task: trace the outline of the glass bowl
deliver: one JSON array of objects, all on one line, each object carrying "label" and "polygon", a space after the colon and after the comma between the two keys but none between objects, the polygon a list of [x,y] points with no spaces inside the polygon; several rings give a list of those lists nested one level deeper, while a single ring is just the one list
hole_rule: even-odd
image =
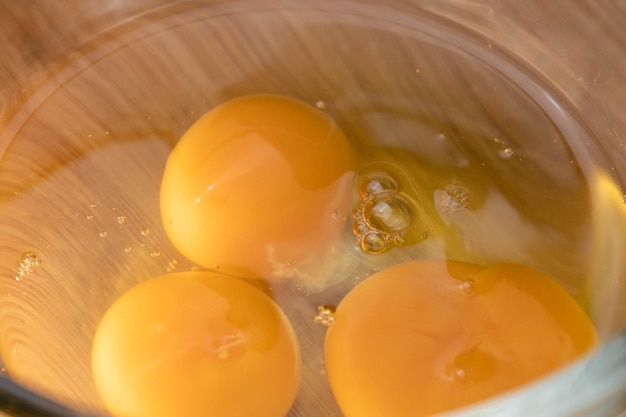
[{"label": "glass bowl", "polygon": [[[419,214],[411,241],[375,255],[364,252],[353,234],[349,212],[339,248],[308,269],[304,276],[273,288],[274,297],[294,323],[303,354],[303,385],[289,416],[341,416],[325,378],[322,350],[325,329],[314,321],[319,306],[336,305],[351,288],[377,271],[412,258],[446,258],[485,264],[512,262],[527,264],[553,277],[585,308],[598,329],[602,347],[572,365],[531,384],[488,401],[448,414],[456,416],[617,416],[626,406],[626,315],[622,301],[626,295],[623,259],[626,221],[620,207],[626,166],[622,139],[626,125],[620,114],[624,99],[624,36],[610,28],[625,12],[619,4],[473,1],[275,1],[196,1],[76,2],[74,7],[35,3],[30,6],[1,5],[4,66],[0,72],[0,352],[5,363],[0,389],[7,415],[107,415],[91,378],[90,354],[94,331],[107,308],[127,289],[151,276],[198,268],[174,248],[165,234],[159,214],[159,185],[167,156],[180,137],[199,116],[228,99],[247,94],[268,93],[295,97],[333,116],[353,144],[359,164],[357,179],[373,171],[406,178]],[[611,178],[608,186],[599,186],[599,171]],[[455,199],[452,190],[463,192],[468,201]]]}]

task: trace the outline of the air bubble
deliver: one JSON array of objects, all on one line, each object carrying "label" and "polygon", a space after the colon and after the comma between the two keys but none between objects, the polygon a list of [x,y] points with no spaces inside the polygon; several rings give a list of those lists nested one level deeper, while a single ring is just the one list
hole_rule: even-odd
[{"label": "air bubble", "polygon": [[120,216],[117,216],[117,220],[119,224],[125,224],[126,220],[126,217],[122,215],[118,215]]},{"label": "air bubble", "polygon": [[376,175],[367,176],[359,180],[358,187],[358,191],[361,196],[367,196],[373,194],[380,193],[386,191],[397,191],[399,187],[397,182],[394,178],[387,174],[374,174]]},{"label": "air bubble", "polygon": [[130,253],[132,251],[132,247],[130,246],[126,246],[124,249],[125,253]]},{"label": "air bubble", "polygon": [[150,229],[148,228],[144,228],[146,229],[142,229],[140,232],[142,236],[146,236],[150,235]]},{"label": "air bubble", "polygon": [[104,238],[108,236],[108,232],[106,231],[101,231],[100,233],[99,231],[99,236],[102,238]]},{"label": "air bubble", "polygon": [[323,110],[327,108],[327,104],[322,100],[318,100],[315,104],[316,108]]},{"label": "air bubble", "polygon": [[464,294],[469,295],[471,295],[475,293],[475,289],[474,282],[472,279],[465,279],[459,284],[459,288]]},{"label": "air bubble", "polygon": [[377,194],[364,205],[364,216],[371,225],[384,232],[389,233],[401,232],[406,230],[412,223],[414,219],[413,207],[410,202],[400,195],[395,193],[385,192]]},{"label": "air bubble", "polygon": [[150,252],[150,257],[154,257],[152,258],[159,257],[161,255],[160,251],[154,251]]},{"label": "air bubble", "polygon": [[360,235],[366,233],[369,229],[366,223],[362,222],[358,222],[354,224],[353,231],[355,235]]},{"label": "air bubble", "polygon": [[385,238],[383,234],[375,231],[371,231],[363,235],[361,242],[361,249],[370,254],[380,254],[386,250],[386,243]]},{"label": "air bubble", "polygon": [[513,156],[514,154],[514,152],[512,148],[508,148],[508,147],[499,152],[500,156],[505,159],[507,159]]}]

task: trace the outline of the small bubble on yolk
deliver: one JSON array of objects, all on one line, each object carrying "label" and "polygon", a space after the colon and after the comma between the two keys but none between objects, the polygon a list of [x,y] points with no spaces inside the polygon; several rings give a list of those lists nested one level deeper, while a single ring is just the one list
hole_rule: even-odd
[{"label": "small bubble on yolk", "polygon": [[346,417],[412,417],[429,416],[476,402],[526,383],[564,365],[587,352],[597,344],[596,331],[587,316],[569,295],[551,279],[532,269],[515,264],[502,264],[487,268],[454,261],[422,260],[398,265],[379,272],[354,288],[342,301],[337,308],[325,338],[325,362],[331,387],[339,405]]},{"label": "small bubble on yolk", "polygon": [[237,98],[226,102],[205,114],[185,133],[170,155],[164,171],[161,188],[161,216],[168,236],[177,249],[190,260],[205,267],[220,265],[221,270],[248,277],[268,278],[282,265],[300,266],[315,262],[333,244],[343,231],[350,208],[355,161],[348,141],[331,117],[314,107],[294,99],[270,95],[256,95]]},{"label": "small bubble on yolk", "polygon": [[295,399],[300,379],[300,353],[293,329],[280,309],[267,295],[242,280],[209,272],[173,273],[148,280],[129,290],[112,305],[103,318],[95,335],[92,353],[93,374],[98,391],[107,409],[116,417],[284,417]]}]

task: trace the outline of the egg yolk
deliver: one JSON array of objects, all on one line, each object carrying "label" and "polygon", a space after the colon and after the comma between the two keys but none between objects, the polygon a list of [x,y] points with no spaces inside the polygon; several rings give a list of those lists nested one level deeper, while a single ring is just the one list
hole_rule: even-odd
[{"label": "egg yolk", "polygon": [[351,190],[354,172],[354,158],[348,141],[336,124],[328,115],[305,103],[286,97],[267,95],[255,95],[237,98],[222,104],[201,117],[183,136],[169,156],[162,179],[160,198],[162,220],[168,236],[177,249],[191,261],[208,268],[219,266],[221,270],[248,277],[269,277],[281,266],[290,265],[294,267],[318,260],[321,253],[329,248],[342,232],[350,210]]},{"label": "egg yolk", "polygon": [[125,417],[283,417],[291,407],[298,390],[301,372],[299,347],[290,324],[280,309],[267,295],[244,281],[208,272],[184,272],[160,276],[146,281],[131,289],[116,301],[105,314],[96,332],[92,353],[93,374],[97,389],[105,405],[114,416]]},{"label": "egg yolk", "polygon": [[338,403],[346,417],[410,417],[429,416],[481,400],[523,384],[558,368],[593,348],[598,342],[593,325],[581,309],[559,285],[539,272],[519,265],[503,264],[485,269],[476,265],[447,261],[414,261],[395,266],[374,275],[353,289],[342,301],[335,312],[334,323],[328,330],[325,341],[325,357],[329,381]]}]

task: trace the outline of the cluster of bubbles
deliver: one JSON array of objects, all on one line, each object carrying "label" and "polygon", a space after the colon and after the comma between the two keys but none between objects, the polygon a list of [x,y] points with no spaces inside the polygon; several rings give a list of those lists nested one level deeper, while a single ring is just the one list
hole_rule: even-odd
[{"label": "cluster of bubbles", "polygon": [[33,252],[27,252],[22,255],[19,262],[18,271],[15,280],[19,281],[24,277],[35,271],[41,263],[41,259]]},{"label": "cluster of bubbles", "polygon": [[329,305],[321,305],[317,307],[317,313],[314,318],[314,322],[324,327],[329,327],[334,324],[335,316],[335,310],[336,310],[335,306]]},{"label": "cluster of bubbles", "polygon": [[377,169],[368,169],[360,172],[357,178],[357,189],[359,198],[352,212],[354,223],[353,231],[355,235],[357,244],[364,252],[371,254],[380,254],[395,246],[403,246],[405,243],[407,231],[413,224],[417,214],[415,205],[406,195],[401,188],[400,184],[394,176],[385,170]]},{"label": "cluster of bubbles", "polygon": [[454,180],[449,184],[447,185],[443,191],[440,206],[441,213],[456,213],[468,209],[470,205],[470,191],[456,180]]}]

